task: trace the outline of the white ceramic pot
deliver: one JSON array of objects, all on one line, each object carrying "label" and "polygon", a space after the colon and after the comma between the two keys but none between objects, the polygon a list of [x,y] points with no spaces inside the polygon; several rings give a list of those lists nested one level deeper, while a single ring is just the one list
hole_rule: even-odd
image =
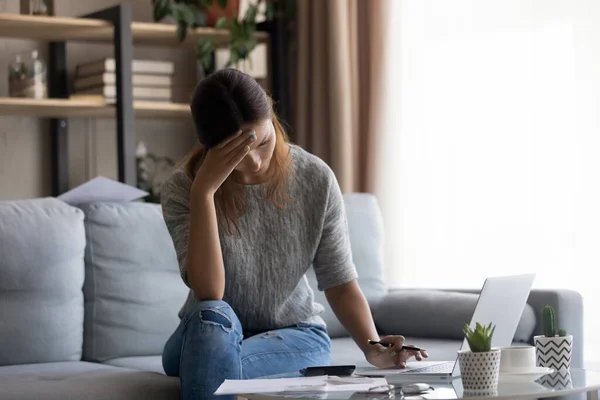
[{"label": "white ceramic pot", "polygon": [[488,352],[478,352],[474,353],[469,350],[462,350],[458,352],[460,370],[463,389],[470,392],[476,391],[479,392],[496,390],[498,383],[499,372],[501,353],[500,349],[493,349]]},{"label": "white ceramic pot", "polygon": [[536,349],[536,362],[538,366],[551,368],[557,371],[569,370],[571,365],[572,349],[572,344],[573,338],[571,334],[565,337],[546,337],[542,335],[533,337]]}]

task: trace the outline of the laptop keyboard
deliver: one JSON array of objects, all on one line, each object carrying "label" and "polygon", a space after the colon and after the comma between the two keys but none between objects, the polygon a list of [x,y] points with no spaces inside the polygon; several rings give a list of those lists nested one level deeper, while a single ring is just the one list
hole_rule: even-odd
[{"label": "laptop keyboard", "polygon": [[416,368],[405,371],[407,373],[448,373],[448,374],[452,373],[455,363],[456,362],[448,362],[429,366],[420,368]]}]

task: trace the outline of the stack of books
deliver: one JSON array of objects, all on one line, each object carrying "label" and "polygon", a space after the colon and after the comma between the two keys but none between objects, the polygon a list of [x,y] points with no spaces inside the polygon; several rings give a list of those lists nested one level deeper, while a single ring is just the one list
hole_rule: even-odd
[{"label": "stack of books", "polygon": [[[165,61],[133,60],[132,65],[132,74],[133,96],[134,100],[170,102],[172,98],[172,78],[174,71],[174,63]],[[76,69],[76,78],[74,82],[74,93],[78,96],[86,96],[101,97],[107,103],[116,103],[116,63],[113,57],[78,65]]]}]

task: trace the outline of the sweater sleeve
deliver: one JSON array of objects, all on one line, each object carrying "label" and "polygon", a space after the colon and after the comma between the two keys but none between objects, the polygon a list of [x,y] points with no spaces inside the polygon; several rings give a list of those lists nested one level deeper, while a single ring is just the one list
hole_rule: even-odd
[{"label": "sweater sleeve", "polygon": [[346,213],[342,194],[338,183],[332,171],[330,172],[329,187],[326,202],[326,206],[321,237],[317,249],[313,265],[318,285],[318,289],[322,291],[329,289],[354,280],[358,277],[355,266],[353,262]]},{"label": "sweater sleeve", "polygon": [[190,216],[189,195],[191,183],[186,174],[182,171],[176,171],[163,185],[161,189],[161,204],[164,220],[174,245],[178,261],[181,276],[185,284],[189,286],[187,279],[186,264],[188,245]]}]

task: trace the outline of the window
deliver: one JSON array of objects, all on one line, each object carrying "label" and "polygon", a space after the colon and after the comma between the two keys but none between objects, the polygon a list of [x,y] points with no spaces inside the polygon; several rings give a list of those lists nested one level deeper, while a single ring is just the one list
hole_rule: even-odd
[{"label": "window", "polygon": [[600,27],[600,3],[593,0],[556,1],[508,0],[405,0],[392,2],[391,40],[387,40],[389,85],[385,128],[380,142],[379,183],[378,193],[386,224],[388,279],[397,286],[418,287],[479,287],[487,276],[529,272],[537,272],[535,288],[561,288],[577,290],[584,296],[587,367],[600,367],[600,343],[594,342],[600,325],[593,311],[600,300],[597,280],[600,257]]}]

